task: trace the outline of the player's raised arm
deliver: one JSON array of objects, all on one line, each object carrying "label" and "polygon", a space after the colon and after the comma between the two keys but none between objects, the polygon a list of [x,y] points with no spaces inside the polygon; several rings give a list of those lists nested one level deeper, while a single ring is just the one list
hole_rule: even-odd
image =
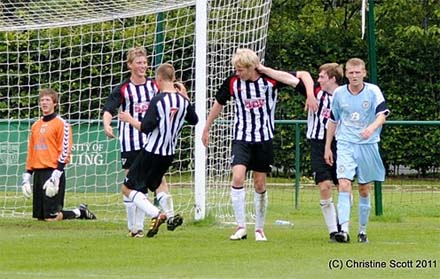
[{"label": "player's raised arm", "polygon": [[188,100],[190,100],[190,99],[187,92],[186,88],[182,82],[176,81],[173,84],[174,88],[178,91],[177,92]]},{"label": "player's raised arm", "polygon": [[305,89],[306,95],[307,95],[306,106],[305,108],[310,110],[314,112],[317,111],[318,107],[316,99],[313,91],[314,83],[310,73],[304,71],[300,71],[296,72],[296,76],[290,73],[284,71],[278,70],[273,69],[265,66],[260,63],[257,67],[257,71],[262,74],[269,76],[269,77],[294,88],[296,88],[301,81]]},{"label": "player's raised arm", "polygon": [[269,77],[294,88],[297,86],[300,81],[299,78],[298,78],[291,74],[287,72],[279,70],[276,70],[265,66],[260,63],[257,67],[257,71],[262,74],[266,75]]}]

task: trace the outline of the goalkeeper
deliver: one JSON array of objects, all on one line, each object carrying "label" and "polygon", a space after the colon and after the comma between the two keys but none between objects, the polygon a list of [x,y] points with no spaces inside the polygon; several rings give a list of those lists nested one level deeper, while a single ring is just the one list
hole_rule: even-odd
[{"label": "goalkeeper", "polygon": [[[33,213],[32,217],[39,220],[52,221],[57,221],[76,218],[85,219],[96,219],[96,216],[90,212],[85,204],[80,204],[79,207],[72,210],[63,210],[65,191],[65,181],[64,166],[69,163],[72,145],[72,131],[70,125],[55,112],[55,108],[58,103],[58,93],[51,89],[42,89],[39,95],[39,103],[43,116],[32,125],[29,138],[27,159],[26,164],[26,171],[22,176],[22,186],[23,195],[27,198],[33,197]],[[31,179],[33,173],[33,188],[31,185]]]}]

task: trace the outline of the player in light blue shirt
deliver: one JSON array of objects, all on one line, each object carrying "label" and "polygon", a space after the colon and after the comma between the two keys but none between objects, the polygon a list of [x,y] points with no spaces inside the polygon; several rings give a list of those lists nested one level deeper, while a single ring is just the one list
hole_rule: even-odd
[{"label": "player in light blue shirt", "polygon": [[338,219],[342,230],[335,235],[337,242],[349,242],[349,225],[351,206],[352,180],[357,176],[359,195],[359,219],[358,242],[368,242],[366,229],[369,218],[371,205],[370,198],[370,182],[375,181],[384,181],[385,175],[385,169],[379,151],[378,144],[382,127],[389,113],[383,94],[378,86],[364,82],[366,72],[364,60],[357,58],[347,60],[345,73],[349,83],[334,90],[331,117],[328,123],[325,157],[327,164],[333,165],[333,155],[330,149],[332,139],[336,133],[337,147],[337,157],[336,162],[339,185],[338,210]]}]

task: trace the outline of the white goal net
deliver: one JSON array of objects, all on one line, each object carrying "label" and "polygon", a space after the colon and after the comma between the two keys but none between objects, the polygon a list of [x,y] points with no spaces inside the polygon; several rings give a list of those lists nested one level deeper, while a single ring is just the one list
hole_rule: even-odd
[{"label": "white goal net", "polygon": [[[125,218],[120,188],[124,175],[120,165],[118,140],[105,137],[101,121],[101,109],[112,88],[129,75],[126,66],[126,54],[128,49],[134,46],[144,46],[148,51],[151,77],[156,66],[163,62],[171,62],[175,67],[179,78],[185,82],[192,100],[196,102],[202,126],[220,83],[233,71],[230,60],[237,47],[249,47],[263,57],[265,48],[271,1],[257,0],[207,0],[203,1],[165,0],[10,0],[0,2],[0,217],[31,216],[31,201],[23,198],[19,185],[25,166],[28,136],[31,125],[40,115],[37,98],[40,88],[52,87],[60,93],[59,114],[71,123],[74,134],[74,145],[71,163],[66,167],[67,182],[66,197],[66,208],[85,202],[102,220],[121,220]],[[232,128],[230,124],[232,106],[227,106],[221,118],[212,128],[210,147],[205,151],[200,144],[200,126],[195,128],[184,127],[173,166],[166,178],[170,185],[176,211],[189,217],[202,218],[208,213],[225,222],[231,218],[229,187],[230,176],[229,157]]]}]

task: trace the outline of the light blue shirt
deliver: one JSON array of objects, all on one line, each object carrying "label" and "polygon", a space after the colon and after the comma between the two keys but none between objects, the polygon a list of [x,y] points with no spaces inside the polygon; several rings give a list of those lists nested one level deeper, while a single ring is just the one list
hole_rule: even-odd
[{"label": "light blue shirt", "polygon": [[388,117],[389,111],[386,102],[379,87],[370,83],[364,83],[364,88],[358,94],[353,95],[348,88],[348,85],[339,86],[334,92],[333,97],[331,120],[332,121],[337,123],[336,136],[336,140],[359,144],[368,144],[380,142],[380,137],[381,127],[375,130],[373,134],[367,139],[363,139],[361,136],[361,132],[372,123],[374,122],[378,114],[384,113]]}]

